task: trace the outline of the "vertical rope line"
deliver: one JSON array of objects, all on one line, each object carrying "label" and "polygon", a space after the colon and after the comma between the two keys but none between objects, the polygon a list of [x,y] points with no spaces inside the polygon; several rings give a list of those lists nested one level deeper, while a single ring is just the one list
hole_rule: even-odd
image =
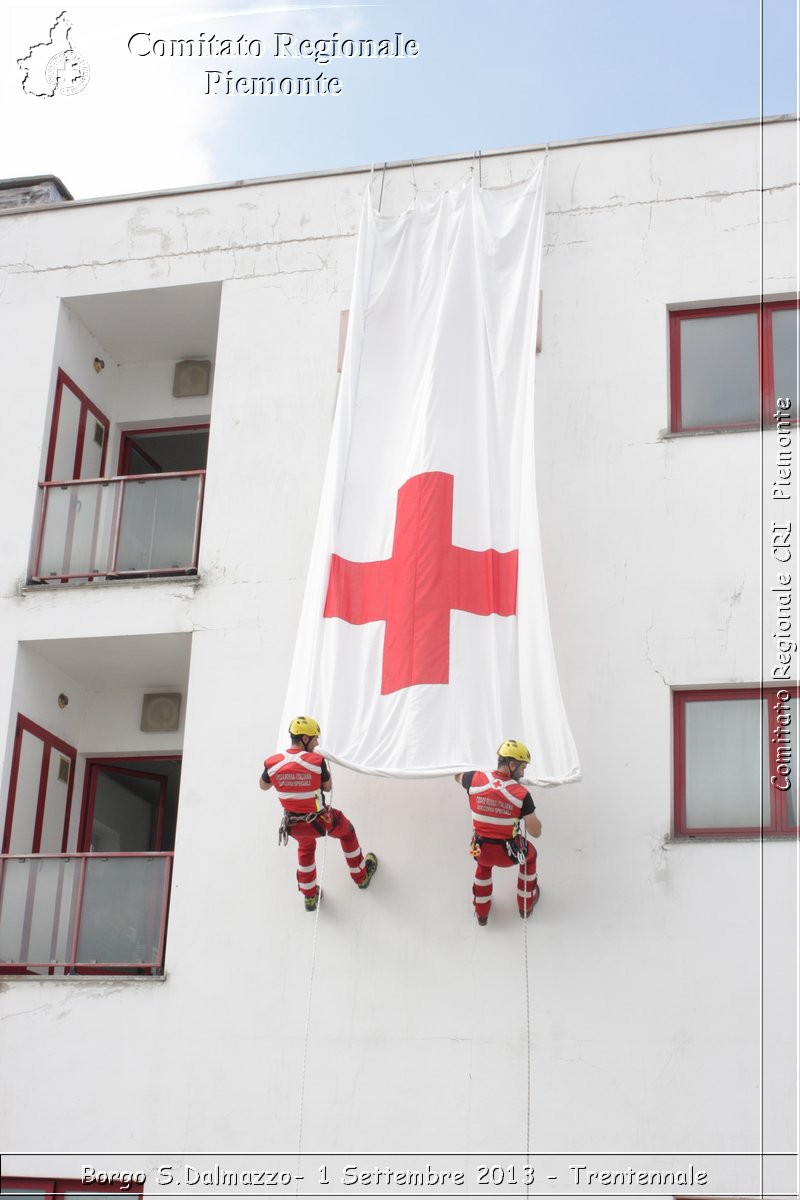
[{"label": "vertical rope line", "polygon": [[[526,1139],[525,1144],[526,1166],[526,1174],[525,1192],[527,1198],[530,1193],[530,1147],[531,1111],[531,1038],[530,1005],[529,965],[528,956],[528,926],[529,916],[525,916],[523,922],[525,989],[526,1034]],[[527,908],[527,834],[526,836],[526,856],[523,868],[523,890],[525,894],[523,900]]]},{"label": "vertical rope line", "polygon": [[386,171],[387,164],[384,161],[383,171],[382,171],[380,192],[379,195],[378,210],[379,214],[381,211],[384,187]]},{"label": "vertical rope line", "polygon": [[300,1172],[301,1161],[305,1086],[312,999],[320,912],[321,906],[321,894],[327,856],[327,832],[322,841],[322,860],[317,883],[319,894],[314,924],[306,1015],[304,1035],[299,1103],[297,1160],[296,1181],[295,1195],[299,1195]]}]

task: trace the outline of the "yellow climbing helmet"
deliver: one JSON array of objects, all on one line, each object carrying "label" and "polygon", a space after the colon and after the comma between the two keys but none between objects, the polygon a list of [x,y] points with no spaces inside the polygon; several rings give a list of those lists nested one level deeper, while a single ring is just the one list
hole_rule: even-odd
[{"label": "yellow climbing helmet", "polygon": [[512,739],[503,741],[497,752],[498,758],[509,758],[521,762],[530,763],[531,759],[530,750],[522,743]]},{"label": "yellow climbing helmet", "polygon": [[299,736],[320,737],[320,727],[316,720],[306,716],[298,716],[292,719],[289,728],[290,735],[295,736]]}]

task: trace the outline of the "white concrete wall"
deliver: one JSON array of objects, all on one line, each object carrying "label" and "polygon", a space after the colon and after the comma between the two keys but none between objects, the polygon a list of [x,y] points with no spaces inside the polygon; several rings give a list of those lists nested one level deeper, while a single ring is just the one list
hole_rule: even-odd
[{"label": "white concrete wall", "polygon": [[[336,845],[327,846],[319,927],[304,912],[294,885],[293,853],[276,845],[278,805],[256,787],[261,761],[272,749],[290,660],[335,400],[339,312],[348,305],[358,211],[367,176],[357,174],[132,200],[3,218],[13,229],[0,321],[12,333],[8,372],[24,403],[10,415],[19,448],[2,481],[19,523],[1,535],[3,614],[0,667],[14,660],[17,639],[184,631],[193,633],[166,982],[11,982],[2,987],[7,1088],[0,1126],[5,1146],[67,1152],[81,1146],[294,1150],[297,1144],[306,1033],[308,1044],[302,1112],[303,1149],[509,1151],[525,1147],[526,1084],[525,930],[515,914],[512,879],[499,876],[490,928],[478,929],[471,912],[468,808],[453,782],[400,783],[335,772],[335,795],[382,866],[368,893],[350,886]],[[792,1013],[796,998],[796,850],[790,842],[672,842],[671,688],[760,681],[760,433],[668,438],[668,306],[758,296],[763,275],[770,296],[792,292],[793,127],[764,127],[767,192],[759,192],[759,130],[754,126],[552,149],[545,234],[543,343],[537,374],[537,485],[551,616],[562,689],[583,765],[582,784],[540,796],[542,901],[528,930],[532,1049],[532,1143],[540,1148],[758,1150],[764,1104],[766,1149],[787,1148],[796,1136]],[[199,583],[15,594],[30,541],[32,487],[42,444],[58,297],[209,280],[223,280]],[[121,1083],[105,1088],[42,1089],[41,1077],[83,1079],[90,1044]],[[525,177],[538,153],[482,159],[484,184]],[[470,168],[465,162],[415,167],[421,192],[454,185]],[[397,212],[413,198],[411,171],[387,172],[382,208]],[[302,416],[303,462],[286,460]],[[12,700],[0,681],[0,714]]]},{"label": "white concrete wall", "polygon": [[[140,687],[96,690],[89,695],[81,733],[81,750],[90,757],[121,757],[127,755],[159,755],[168,756],[181,750],[185,712],[185,681],[179,680],[170,684],[144,688]],[[174,732],[142,732],[140,728],[143,694],[150,691],[183,692],[179,729]]]},{"label": "white concrete wall", "polygon": [[114,414],[115,428],[112,442],[113,456],[111,473],[116,473],[120,446],[120,430],[159,427],[166,424],[195,425],[209,422],[211,413],[211,397],[191,398],[176,401],[172,394],[175,362],[130,363],[120,366],[116,369]]},{"label": "white concrete wall", "polygon": [[[116,366],[109,351],[66,304],[60,304],[57,333],[52,362],[52,378],[49,399],[50,405],[47,417],[48,433],[55,388],[57,370],[60,366],[97,407],[111,419],[116,385]],[[97,356],[106,364],[104,370],[99,373],[94,369],[94,360]],[[43,478],[44,458],[41,465]]]}]

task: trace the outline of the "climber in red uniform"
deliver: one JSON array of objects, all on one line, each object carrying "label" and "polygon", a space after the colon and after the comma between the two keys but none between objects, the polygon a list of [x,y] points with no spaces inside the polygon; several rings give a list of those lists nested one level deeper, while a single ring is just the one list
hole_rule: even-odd
[{"label": "climber in red uniform", "polygon": [[328,836],[340,840],[352,879],[361,890],[367,888],[377,867],[377,857],[370,852],[363,856],[353,825],[340,810],[324,805],[322,793],[330,793],[332,785],[329,768],[323,756],[315,752],[320,733],[319,724],[313,718],[298,716],[291,721],[289,729],[291,744],[286,751],[277,753],[266,759],[259,783],[262,790],[274,788],[285,812],[278,840],[287,841],[289,835],[298,842],[298,886],[304,898],[306,911],[316,911],[321,893],[317,883],[315,859],[317,838]]},{"label": "climber in red uniform", "polygon": [[519,782],[531,757],[526,745],[514,740],[505,740],[499,748],[497,769],[492,771],[469,771],[456,774],[455,779],[468,791],[473,822],[473,837],[471,852],[476,859],[476,872],[473,887],[473,904],[478,923],[486,926],[491,905],[493,867],[519,866],[517,889],[518,910],[522,918],[528,918],[539,898],[536,850],[526,835],[536,838],[541,834],[541,822],[535,814],[535,807],[529,791]]}]

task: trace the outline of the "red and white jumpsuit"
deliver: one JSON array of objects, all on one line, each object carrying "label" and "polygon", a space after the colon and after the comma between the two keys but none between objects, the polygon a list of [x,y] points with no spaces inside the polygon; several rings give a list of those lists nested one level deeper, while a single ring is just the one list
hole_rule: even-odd
[{"label": "red and white jumpsuit", "polygon": [[339,809],[324,807],[320,785],[331,777],[324,756],[292,746],[287,751],[277,753],[265,760],[262,779],[273,786],[284,809],[293,817],[300,818],[290,825],[289,833],[298,842],[298,887],[304,897],[311,897],[318,891],[315,858],[317,839],[327,836],[339,840],[354,884],[360,885],[367,878],[364,858],[353,825]]},{"label": "red and white jumpsuit", "polygon": [[477,917],[488,917],[492,898],[492,867],[518,866],[517,900],[520,913],[526,916],[530,913],[538,896],[536,849],[528,839],[525,864],[519,865],[517,858],[511,855],[505,845],[516,837],[519,822],[524,830],[523,818],[536,810],[532,798],[524,786],[499,772],[468,771],[463,773],[461,781],[469,796],[474,831],[479,847],[473,891],[473,901]]}]

